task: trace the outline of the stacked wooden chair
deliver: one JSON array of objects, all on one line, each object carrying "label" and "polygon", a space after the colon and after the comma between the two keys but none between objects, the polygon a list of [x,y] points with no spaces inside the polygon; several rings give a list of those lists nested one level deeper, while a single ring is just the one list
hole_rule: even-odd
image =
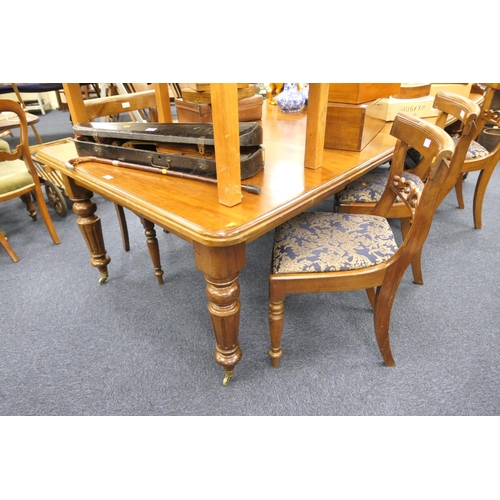
[{"label": "stacked wooden chair", "polygon": [[463,182],[465,175],[470,172],[479,172],[476,184],[473,205],[473,214],[475,229],[482,229],[482,208],[487,187],[490,179],[497,164],[500,160],[500,142],[490,151],[485,147],[480,144],[476,140],[481,132],[486,131],[486,125],[489,124],[495,127],[500,127],[500,109],[496,109],[492,106],[495,92],[500,92],[500,83],[489,83],[485,85],[486,89],[477,128],[476,133],[465,158],[462,168],[462,172],[464,175],[460,176],[456,184],[455,189],[459,208],[463,209],[465,205],[463,195]]},{"label": "stacked wooden chair", "polygon": [[[440,90],[436,95],[433,106],[439,111],[435,124],[444,129],[452,118],[461,123],[459,137],[454,139],[457,147],[453,160],[455,165],[454,172],[456,182],[461,178],[460,171],[462,167],[456,167],[457,164],[463,164],[466,157],[469,153],[472,140],[477,136],[480,108],[476,103],[465,97]],[[371,213],[384,192],[390,173],[390,168],[379,167],[350,184],[343,190],[336,195],[336,202],[335,211],[342,213]],[[397,199],[386,216],[390,219],[400,219],[403,239],[408,234],[411,218],[408,209],[402,200]],[[405,170],[405,178],[414,182],[418,190],[421,191],[429,173],[428,169],[424,164],[418,163],[415,167]],[[412,263],[414,283],[423,284],[421,256],[419,252]],[[453,187],[452,183],[447,191],[442,191],[440,201],[444,198]]]},{"label": "stacked wooden chair", "polygon": [[[284,223],[276,229],[273,248],[271,271],[269,278],[269,322],[271,345],[269,352],[273,366],[278,366],[282,353],[281,341],[284,318],[284,302],[287,294],[357,290],[365,289],[374,312],[374,328],[380,352],[387,367],[395,365],[390,345],[389,328],[392,306],[401,280],[407,268],[422,248],[428,234],[435,211],[445,194],[456,182],[458,164],[450,164],[455,148],[452,138],[440,127],[413,116],[398,113],[392,126],[391,133],[397,140],[388,179],[380,200],[369,214],[360,214],[325,212],[305,212]],[[405,239],[399,247],[387,217],[397,199],[406,206],[411,220]],[[426,173],[426,181],[419,190],[416,184],[407,178],[404,169],[408,148],[414,148],[422,157],[419,167]]]}]

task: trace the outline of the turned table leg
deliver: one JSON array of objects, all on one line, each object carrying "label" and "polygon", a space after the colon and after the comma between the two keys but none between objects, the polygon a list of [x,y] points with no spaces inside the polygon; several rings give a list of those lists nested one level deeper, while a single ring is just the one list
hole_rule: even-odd
[{"label": "turned table leg", "polygon": [[150,221],[141,216],[140,219],[145,231],[149,253],[154,267],[154,273],[157,278],[158,284],[163,285],[163,275],[164,273],[161,267],[161,261],[160,257],[158,241],[156,237],[156,233],[154,224]]},{"label": "turned table leg", "polygon": [[100,217],[95,214],[97,208],[95,202],[91,199],[94,193],[77,185],[70,179],[71,189],[71,198],[73,202],[73,211],[78,217],[77,223],[83,236],[89,250],[91,257],[91,265],[95,267],[99,270],[101,276],[99,280],[99,284],[104,284],[108,277],[108,273],[107,266],[111,259],[107,255],[105,250]]},{"label": "turned table leg", "polygon": [[225,369],[225,375],[222,385],[226,386],[233,375],[236,364],[240,361],[242,354],[238,341],[239,320],[240,316],[239,286],[238,279],[239,271],[246,265],[245,243],[227,247],[207,247],[195,242],[194,246],[196,265],[199,270],[203,272],[207,283],[206,288],[206,293],[208,300],[208,307],[214,332],[216,338],[215,361]]}]

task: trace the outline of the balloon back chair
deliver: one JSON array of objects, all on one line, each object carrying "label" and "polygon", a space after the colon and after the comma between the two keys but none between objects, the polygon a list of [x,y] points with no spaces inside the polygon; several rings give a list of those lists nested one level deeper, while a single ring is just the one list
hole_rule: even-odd
[{"label": "balloon back chair", "polygon": [[[269,282],[269,322],[271,345],[269,353],[274,367],[278,367],[282,353],[281,340],[284,317],[284,302],[287,294],[357,290],[366,290],[374,315],[375,334],[382,357],[387,367],[395,365],[389,342],[389,325],[392,307],[401,280],[407,268],[426,240],[436,208],[443,196],[443,190],[450,189],[454,183],[450,163],[455,147],[453,140],[442,128],[416,117],[399,112],[393,123],[391,133],[397,140],[391,165],[389,179],[381,198],[371,214],[352,214],[328,212],[304,212],[276,228]],[[398,196],[412,214],[410,229],[399,247],[386,217]],[[408,148],[414,148],[422,156],[421,167],[428,172],[427,179],[420,191],[412,180],[405,179],[404,166]]]},{"label": "balloon back chair", "polygon": [[[29,149],[27,120],[23,109],[19,104],[12,100],[0,99],[0,112],[10,112],[16,114],[19,120],[20,137],[17,147],[12,151],[6,142],[0,149],[0,202],[20,197],[24,202],[31,218],[36,222],[37,214],[31,195],[35,195],[36,201],[46,227],[54,243],[59,244],[60,240],[49,214],[42,192],[39,178],[32,160]],[[3,233],[0,233],[0,243],[14,262],[18,262],[19,258]]]},{"label": "balloon back chair", "polygon": [[[473,140],[463,163],[462,172],[464,174],[475,171],[479,172],[475,189],[473,205],[473,216],[475,228],[482,229],[482,209],[486,190],[490,179],[497,164],[500,160],[500,141],[490,151],[475,140]],[[493,99],[496,91],[500,93],[500,83],[487,83],[486,88],[475,138],[476,139],[482,131],[487,131],[486,124],[490,124],[494,127],[500,127],[500,110],[492,107]],[[464,209],[463,186],[464,175],[461,175],[457,181],[455,188],[459,208]]]}]

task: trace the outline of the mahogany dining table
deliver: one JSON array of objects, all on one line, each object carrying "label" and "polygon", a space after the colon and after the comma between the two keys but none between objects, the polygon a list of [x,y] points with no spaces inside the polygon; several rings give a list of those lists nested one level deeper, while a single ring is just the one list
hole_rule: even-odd
[{"label": "mahogany dining table", "polygon": [[[38,149],[36,155],[38,160],[62,174],[68,196],[74,201],[73,210],[78,216],[77,222],[89,249],[92,265],[101,271],[101,281],[106,280],[110,259],[106,252],[96,205],[92,198],[95,193],[122,206],[147,219],[157,226],[189,242],[193,247],[196,268],[204,274],[209,314],[216,340],[215,359],[225,370],[223,385],[228,383],[242,355],[239,343],[240,303],[239,272],[246,266],[246,249],[248,244],[284,222],[336,193],[353,180],[391,159],[396,141],[390,134],[392,123],[388,121],[379,133],[360,151],[324,149],[322,166],[316,169],[304,168],[305,140],[307,112],[287,114],[264,100],[262,121],[265,164],[260,173],[244,181],[260,187],[260,194],[242,192],[242,202],[230,208],[218,202],[217,189],[213,185],[91,162],[81,163],[73,170],[68,162],[78,156],[72,140]],[[243,325],[244,329],[250,329],[252,325]]]}]

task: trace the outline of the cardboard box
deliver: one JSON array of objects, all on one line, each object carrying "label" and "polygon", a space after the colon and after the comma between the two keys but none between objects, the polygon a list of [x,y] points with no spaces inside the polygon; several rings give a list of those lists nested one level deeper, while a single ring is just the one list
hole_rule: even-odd
[{"label": "cardboard box", "polygon": [[[213,121],[211,104],[205,103],[197,103],[187,102],[182,99],[178,98],[175,102],[179,122],[211,122]],[[260,95],[255,95],[238,101],[239,122],[243,122],[258,121],[262,119],[262,111],[263,97]]]},{"label": "cardboard box", "polygon": [[435,108],[432,107],[434,100],[434,96],[429,96],[425,97],[412,99],[397,99],[392,97],[379,99],[374,107],[373,112],[376,117],[385,121],[393,121],[398,112],[404,112],[411,115],[424,118],[437,116],[438,112]]},{"label": "cardboard box", "polygon": [[400,89],[400,83],[330,83],[329,86],[328,101],[332,102],[358,104],[372,101],[379,98],[388,97],[397,93]]},{"label": "cardboard box", "polygon": [[354,151],[361,151],[382,129],[385,125],[385,120],[378,118],[374,113],[378,100],[360,104],[340,103],[328,103],[327,114],[327,120],[325,134],[325,147],[327,148]]},{"label": "cardboard box", "polygon": [[472,83],[435,83],[431,85],[430,95],[435,96],[438,91],[442,90],[457,94],[465,97],[469,97],[471,92],[472,87]]}]

